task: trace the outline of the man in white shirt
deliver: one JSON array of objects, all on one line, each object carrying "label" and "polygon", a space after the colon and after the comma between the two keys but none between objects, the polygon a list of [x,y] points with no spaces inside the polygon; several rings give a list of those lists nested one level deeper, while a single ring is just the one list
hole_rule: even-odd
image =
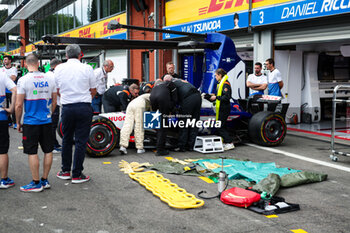
[{"label": "man in white shirt", "polygon": [[[61,146],[57,140],[56,133],[56,132],[58,125],[60,113],[60,99],[58,95],[57,98],[57,105],[54,112],[52,114],[52,129],[54,144],[54,148],[53,153],[61,153],[62,149],[61,150]],[[54,80],[54,71],[56,67],[57,66],[62,63],[61,61],[55,58],[50,61],[50,70],[46,73],[50,78]]]},{"label": "man in white shirt", "polygon": [[[12,66],[12,57],[10,56],[5,56],[3,61],[3,65],[4,65],[1,70],[2,72],[6,74],[6,76],[12,80],[16,85],[17,81],[17,74],[18,76],[17,70],[16,68]],[[10,114],[8,117],[10,127],[11,126],[13,122],[15,130],[17,127],[16,122],[16,118],[14,112],[11,118]],[[11,103],[11,97],[12,93],[7,88],[6,91],[6,97],[7,106],[8,108]]]},{"label": "man in white shirt", "polygon": [[[80,45],[73,44],[66,46],[66,56],[68,60],[66,63],[61,64],[56,67],[54,75],[57,88],[60,97],[62,108],[62,115],[61,113],[63,138],[62,145],[62,170],[56,174],[59,179],[72,179],[72,183],[82,183],[90,180],[90,176],[86,176],[82,173],[86,150],[86,146],[89,136],[93,112],[91,105],[92,98],[95,97],[97,85],[95,76],[92,67],[86,64],[82,64],[80,61],[81,57],[81,50],[79,46]],[[75,148],[73,166],[72,170],[72,158],[73,136],[75,141]]]},{"label": "man in white shirt", "polygon": [[266,89],[268,84],[267,81],[267,77],[261,73],[262,68],[262,64],[260,62],[256,62],[254,67],[255,73],[249,75],[246,84],[249,89],[250,87],[249,96],[258,95],[262,95],[264,94],[264,90]]},{"label": "man in white shirt", "polygon": [[266,67],[270,72],[268,75],[268,94],[274,96],[282,96],[281,89],[282,89],[284,84],[282,80],[281,74],[279,70],[275,68],[275,64],[274,59],[270,58],[268,59],[267,59],[265,63]]},{"label": "man in white shirt", "polygon": [[103,62],[103,67],[95,69],[94,72],[97,82],[97,92],[93,99],[92,100],[92,105],[94,113],[101,113],[102,99],[102,97],[106,90],[107,86],[107,74],[111,72],[114,68],[114,65],[112,61],[111,60],[107,60]]},{"label": "man in white shirt", "polygon": [[[8,171],[9,161],[8,154],[9,146],[9,142],[10,136],[9,138],[8,119],[8,114],[14,111],[14,107],[16,95],[16,86],[14,82],[3,73],[0,73],[0,173],[1,177],[0,184],[0,189],[3,189],[11,187],[15,185],[14,181],[8,177]],[[6,98],[5,89],[11,90],[12,94],[12,103],[10,108],[6,108],[6,102],[5,104]]]},{"label": "man in white shirt", "polygon": [[[53,142],[51,112],[53,112],[56,106],[57,95],[57,91],[54,80],[38,70],[39,66],[38,58],[35,54],[31,54],[26,57],[26,62],[29,73],[24,76],[19,80],[17,85],[16,112],[18,131],[22,133],[22,125],[21,121],[24,107],[23,130],[23,152],[28,155],[29,167],[32,174],[32,181],[27,185],[19,187],[22,192],[38,192],[50,187],[48,180],[49,172],[51,168],[53,157],[52,158]],[[43,165],[43,174],[40,180],[39,171],[39,167],[38,146],[39,142],[44,154]]]}]

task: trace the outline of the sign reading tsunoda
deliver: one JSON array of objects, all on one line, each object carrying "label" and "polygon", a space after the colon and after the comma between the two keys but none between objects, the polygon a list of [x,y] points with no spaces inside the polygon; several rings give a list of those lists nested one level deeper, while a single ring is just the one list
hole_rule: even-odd
[{"label": "sign reading tsunoda", "polygon": [[[216,32],[235,29],[247,27],[248,25],[248,12],[237,13],[223,16],[199,21],[192,22],[184,24],[172,26],[164,27],[166,29],[177,31],[193,33],[201,33]],[[164,39],[170,39],[184,36],[166,33],[162,35]],[[235,16],[236,18],[236,26],[235,23]],[[237,19],[238,16],[238,21]]]},{"label": "sign reading tsunoda", "polygon": [[305,0],[303,1],[299,1],[292,3],[285,4],[267,8],[258,9],[254,9],[252,13],[252,26],[256,26],[270,24],[292,21],[312,18],[332,15],[346,13],[350,13],[350,0]]}]

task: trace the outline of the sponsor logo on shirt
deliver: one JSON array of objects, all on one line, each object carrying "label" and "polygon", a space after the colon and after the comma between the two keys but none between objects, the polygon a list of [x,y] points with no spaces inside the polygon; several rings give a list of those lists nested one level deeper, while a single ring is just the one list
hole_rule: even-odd
[{"label": "sponsor logo on shirt", "polygon": [[50,87],[49,86],[47,81],[43,82],[45,81],[43,81],[41,82],[34,82],[35,89],[36,88]]}]

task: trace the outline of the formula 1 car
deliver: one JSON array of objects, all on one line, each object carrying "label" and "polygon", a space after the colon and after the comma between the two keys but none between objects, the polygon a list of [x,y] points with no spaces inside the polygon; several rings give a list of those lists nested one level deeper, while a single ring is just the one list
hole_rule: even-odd
[{"label": "formula 1 car", "polygon": [[[231,100],[231,112],[229,117],[227,126],[235,142],[238,142],[249,139],[257,144],[265,146],[277,146],[282,143],[286,135],[287,127],[284,119],[288,104],[280,104],[282,97],[262,96],[253,96],[255,97],[244,100],[237,101]],[[92,156],[105,156],[112,152],[119,145],[120,131],[122,129],[126,115],[124,112],[115,112],[113,113],[104,113],[94,116],[92,121],[89,140],[87,144],[87,153]],[[200,119],[204,121],[215,121],[215,108],[211,102],[203,99]],[[149,129],[145,131],[144,147],[150,149],[155,148],[156,142],[156,130]],[[169,129],[169,135],[167,139],[167,147],[171,148],[175,148],[177,143],[177,138],[178,128],[173,127]],[[206,135],[215,134],[215,127],[202,127],[198,130],[200,135]],[[63,137],[61,122],[58,131],[59,135]],[[134,136],[130,136],[130,142],[134,143]],[[169,121],[175,121],[179,119],[174,118]],[[268,112],[263,110],[267,108]]]},{"label": "formula 1 car", "polygon": [[[227,125],[231,132],[233,137],[239,141],[249,137],[255,143],[266,146],[276,146],[282,143],[286,134],[287,129],[284,117],[288,108],[288,104],[281,104],[281,98],[270,96],[254,96],[254,98],[245,99],[245,64],[237,54],[233,40],[222,33],[212,33],[202,34],[141,27],[126,25],[122,25],[117,22],[112,20],[108,25],[108,30],[114,30],[120,28],[124,28],[132,30],[152,31],[167,34],[175,34],[190,37],[191,41],[145,41],[109,39],[79,38],[72,38],[49,36],[44,36],[43,39],[49,45],[37,45],[38,51],[43,54],[52,51],[64,50],[65,44],[69,44],[73,43],[78,44],[83,48],[105,49],[204,49],[203,69],[203,73],[198,80],[188,80],[203,93],[215,93],[217,84],[214,74],[216,69],[223,68],[227,73],[232,89],[231,111]],[[109,154],[119,143],[119,133],[125,119],[125,113],[112,113],[102,114],[93,117],[91,128],[89,141],[87,147],[87,153],[96,156],[103,156]],[[204,99],[202,103],[201,116],[201,120],[215,119],[215,109],[211,103]],[[155,147],[155,130],[145,130],[145,147]],[[168,146],[176,146],[177,131],[176,127],[170,130],[168,138]],[[210,127],[204,127],[198,130],[200,134],[215,134],[215,129]],[[62,135],[62,126],[58,127],[60,135]],[[133,142],[133,136],[129,139]],[[200,87],[195,85],[200,83]]]}]

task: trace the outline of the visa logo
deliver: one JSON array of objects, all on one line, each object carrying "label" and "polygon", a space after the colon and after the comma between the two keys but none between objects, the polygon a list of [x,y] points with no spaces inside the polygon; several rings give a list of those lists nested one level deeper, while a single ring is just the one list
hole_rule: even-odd
[{"label": "visa logo", "polygon": [[49,87],[48,83],[46,80],[45,82],[43,81],[41,82],[34,82],[35,89],[36,88]]}]

